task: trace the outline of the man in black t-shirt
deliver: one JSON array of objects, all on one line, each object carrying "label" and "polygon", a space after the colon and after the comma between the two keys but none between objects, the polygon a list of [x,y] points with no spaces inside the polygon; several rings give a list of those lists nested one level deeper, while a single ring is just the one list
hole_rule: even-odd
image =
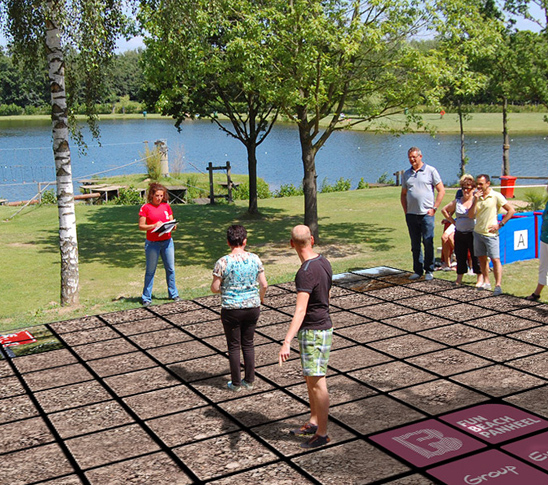
[{"label": "man in black t-shirt", "polygon": [[308,440],[300,445],[304,448],[313,448],[327,444],[330,440],[327,434],[327,426],[329,407],[329,398],[326,382],[326,373],[332,338],[332,324],[329,314],[329,294],[332,282],[332,270],[329,261],[313,251],[314,239],[307,226],[299,225],[293,228],[291,236],[291,245],[296,251],[302,264],[295,277],[297,293],[297,301],[294,315],[279,355],[280,366],[289,358],[291,341],[296,334],[298,338],[302,365],[309,397],[311,414],[309,421],[300,428],[291,431],[292,434],[308,436]]}]

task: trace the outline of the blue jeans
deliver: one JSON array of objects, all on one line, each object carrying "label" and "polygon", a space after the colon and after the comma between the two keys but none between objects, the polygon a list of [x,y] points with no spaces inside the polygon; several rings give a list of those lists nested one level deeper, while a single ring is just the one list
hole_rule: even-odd
[{"label": "blue jeans", "polygon": [[175,280],[175,268],[174,245],[171,237],[167,240],[155,242],[147,240],[145,242],[146,268],[144,285],[142,297],[142,302],[150,302],[152,297],[152,291],[155,274],[159,257],[161,256],[166,273],[166,278],[169,296],[172,299],[178,296],[178,292]]},{"label": "blue jeans", "polygon": [[[411,249],[413,257],[413,272],[421,276],[424,272],[430,273],[434,271],[434,244],[433,246],[435,216],[410,214],[406,214],[406,220],[411,241]],[[424,259],[423,256],[421,242],[424,246]]]}]

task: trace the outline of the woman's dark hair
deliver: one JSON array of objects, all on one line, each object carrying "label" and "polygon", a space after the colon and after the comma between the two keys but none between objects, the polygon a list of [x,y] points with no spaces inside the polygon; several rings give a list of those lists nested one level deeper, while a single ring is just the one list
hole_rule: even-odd
[{"label": "woman's dark hair", "polygon": [[247,237],[247,231],[243,226],[239,225],[231,225],[227,231],[227,238],[228,244],[232,247],[239,247],[243,245],[244,241]]},{"label": "woman's dark hair", "polygon": [[162,201],[162,202],[167,203],[169,200],[169,195],[167,189],[162,185],[158,183],[151,183],[149,186],[147,194],[147,201],[148,203],[152,203],[154,194],[159,190],[163,191],[164,195]]}]

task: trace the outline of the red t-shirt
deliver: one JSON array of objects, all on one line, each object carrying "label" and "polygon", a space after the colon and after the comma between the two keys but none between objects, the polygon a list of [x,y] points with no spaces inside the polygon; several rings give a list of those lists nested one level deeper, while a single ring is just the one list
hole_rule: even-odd
[{"label": "red t-shirt", "polygon": [[[147,225],[155,224],[159,221],[166,222],[170,220],[173,213],[170,205],[166,203],[162,203],[158,206],[148,203],[146,203],[140,208],[139,217],[145,217]],[[155,242],[171,239],[171,233],[164,234],[159,236],[157,232],[152,232],[152,230],[148,230],[146,234],[146,239]]]}]

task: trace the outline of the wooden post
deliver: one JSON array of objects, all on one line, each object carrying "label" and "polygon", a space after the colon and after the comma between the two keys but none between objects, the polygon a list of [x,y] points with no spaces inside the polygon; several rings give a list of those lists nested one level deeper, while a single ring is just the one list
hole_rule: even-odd
[{"label": "wooden post", "polygon": [[226,164],[227,179],[228,199],[227,197],[228,202],[233,202],[232,194],[232,190],[233,186],[231,178],[231,166],[229,161],[227,161]]},{"label": "wooden post", "polygon": [[168,149],[165,141],[161,140],[157,140],[154,144],[155,144],[160,154],[160,161],[161,175],[164,177],[169,177],[169,168],[168,153]]},{"label": "wooden post", "polygon": [[207,169],[209,172],[209,178],[210,194],[209,199],[210,197],[210,204],[214,204],[215,202],[214,192],[213,179],[213,166],[212,162],[209,162]]}]

